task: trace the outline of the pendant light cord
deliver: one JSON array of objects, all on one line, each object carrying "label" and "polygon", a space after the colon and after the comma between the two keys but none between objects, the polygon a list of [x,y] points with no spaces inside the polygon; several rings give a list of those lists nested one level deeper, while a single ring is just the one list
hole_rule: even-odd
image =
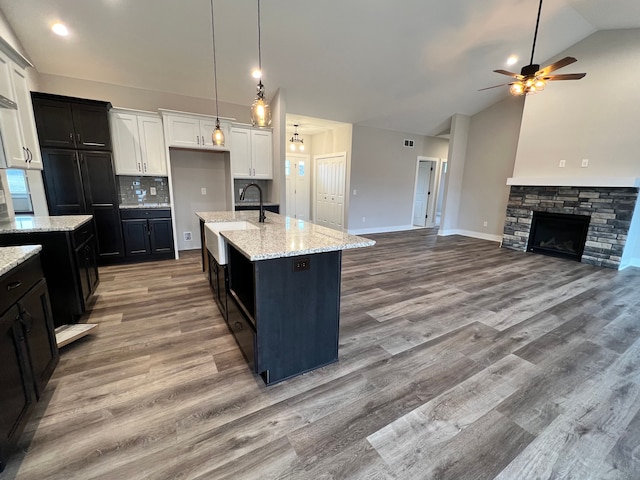
[{"label": "pendant light cord", "polygon": [[258,44],[259,66],[260,74],[262,77],[261,62],[261,24],[260,20],[261,16],[260,11],[260,0],[257,0],[258,23]]},{"label": "pendant light cord", "polygon": [[215,42],[214,9],[214,0],[211,0],[211,24],[212,28],[213,50],[214,77],[215,100],[216,112],[216,121],[219,121],[218,99],[217,80],[217,72],[216,53]]},{"label": "pendant light cord", "polygon": [[530,64],[533,64],[534,59],[534,55],[537,37],[541,13],[542,5],[543,0],[540,0],[535,30],[532,49],[531,56]]}]

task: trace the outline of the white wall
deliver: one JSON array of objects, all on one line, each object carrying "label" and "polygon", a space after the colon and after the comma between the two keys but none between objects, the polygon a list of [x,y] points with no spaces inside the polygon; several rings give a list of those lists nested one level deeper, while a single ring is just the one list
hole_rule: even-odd
[{"label": "white wall", "polygon": [[[230,165],[228,152],[209,152],[190,150],[170,149],[171,176],[173,197],[171,201],[174,208],[175,216],[178,250],[196,249],[201,247],[199,224],[199,220],[194,213],[201,211],[222,211],[231,209],[230,194]],[[192,233],[192,241],[186,242],[183,234],[188,231]],[[202,187],[206,188],[206,195],[202,195],[201,191]]]},{"label": "white wall", "polygon": [[274,96],[270,103],[272,111],[272,126],[273,132],[272,136],[273,148],[273,180],[270,191],[268,200],[280,204],[280,211],[285,213],[286,196],[285,177],[284,166],[286,151],[285,141],[286,119],[286,103],[284,89],[279,89]]},{"label": "white wall", "polygon": [[[15,50],[28,60],[31,61],[28,55],[6,19],[1,10],[0,12],[0,37]],[[30,90],[37,90],[39,77],[37,71],[30,67],[27,70],[27,78]]]},{"label": "white wall", "polygon": [[[556,73],[587,72],[586,77],[577,81],[551,82],[543,92],[526,98],[513,177],[640,177],[640,41],[640,29],[603,31],[597,32],[559,55],[556,59],[569,55],[577,58],[578,62]],[[589,159],[589,168],[580,168],[582,159]],[[559,168],[560,159],[566,160],[566,168]]]},{"label": "white wall", "polygon": [[[353,129],[353,151],[351,165],[351,187],[349,193],[350,204],[348,230],[357,232],[370,231],[388,231],[412,228],[413,194],[415,183],[415,175],[417,156],[425,156],[442,158],[447,156],[448,140],[409,134],[355,125]],[[414,148],[403,147],[405,139],[414,140]],[[353,196],[353,190],[357,190],[357,194]]]},{"label": "white wall", "polygon": [[465,165],[462,181],[459,210],[456,229],[463,232],[467,235],[499,241],[502,236],[509,193],[509,188],[506,184],[507,178],[512,175],[524,102],[523,97],[514,97],[510,96],[471,117],[468,134]]}]

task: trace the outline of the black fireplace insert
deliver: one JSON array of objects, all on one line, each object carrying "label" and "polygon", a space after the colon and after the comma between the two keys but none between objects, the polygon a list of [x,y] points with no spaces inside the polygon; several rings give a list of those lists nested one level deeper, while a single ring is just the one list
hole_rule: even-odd
[{"label": "black fireplace insert", "polygon": [[534,211],[527,250],[533,252],[580,261],[584,250],[590,220],[590,216],[541,212]]}]

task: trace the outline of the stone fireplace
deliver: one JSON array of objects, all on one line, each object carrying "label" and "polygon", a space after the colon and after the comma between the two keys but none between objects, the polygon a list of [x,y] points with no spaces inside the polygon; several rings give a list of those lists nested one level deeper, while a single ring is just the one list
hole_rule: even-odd
[{"label": "stone fireplace", "polygon": [[586,239],[579,260],[584,263],[611,268],[619,268],[638,196],[638,187],[548,186],[511,185],[507,209],[502,246],[513,250],[527,251],[529,244],[533,212],[555,213],[589,217]]}]

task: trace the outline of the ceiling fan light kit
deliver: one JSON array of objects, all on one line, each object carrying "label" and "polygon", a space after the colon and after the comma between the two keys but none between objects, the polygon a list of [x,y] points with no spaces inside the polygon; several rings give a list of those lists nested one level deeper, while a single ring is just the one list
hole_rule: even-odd
[{"label": "ceiling fan light kit", "polygon": [[586,73],[551,75],[549,73],[576,62],[578,60],[573,57],[566,57],[556,62],[541,69],[539,64],[534,64],[533,62],[543,0],[540,0],[539,5],[532,48],[530,64],[522,67],[520,75],[518,74],[504,70],[494,70],[494,72],[516,78],[513,82],[480,89],[485,90],[509,85],[511,94],[515,96],[528,95],[544,90],[545,86],[549,81],[562,80],[578,80],[584,77]]}]

